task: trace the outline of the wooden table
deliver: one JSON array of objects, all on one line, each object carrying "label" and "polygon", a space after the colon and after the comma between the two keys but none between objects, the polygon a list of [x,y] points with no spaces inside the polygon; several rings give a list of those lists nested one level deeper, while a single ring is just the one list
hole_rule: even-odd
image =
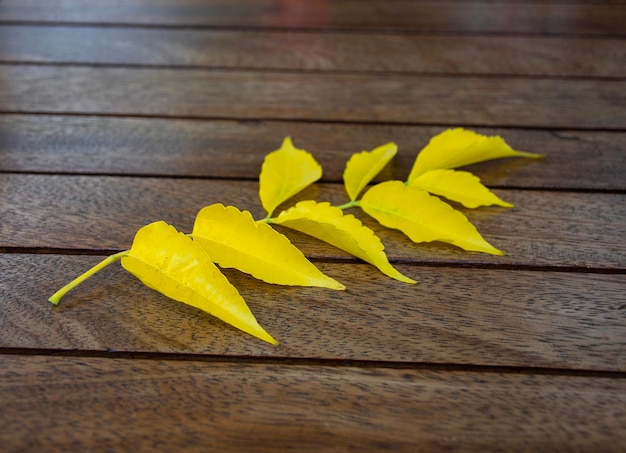
[{"label": "wooden table", "polygon": [[[622,2],[538,1],[429,1],[130,0],[0,0],[0,451],[440,451],[445,450],[622,451],[626,443],[626,60],[626,7]],[[127,249],[139,227],[160,218],[189,233],[197,210],[212,203],[231,204],[262,218],[257,179],[263,158],[289,135],[324,166],[323,180],[299,196],[340,204],[346,201],[341,179],[346,160],[353,153],[395,140],[401,151],[382,179],[405,179],[414,157],[433,135],[454,126],[502,136],[516,149],[546,154],[545,162],[510,158],[468,168],[516,208],[462,209],[488,241],[508,253],[502,257],[467,252],[441,243],[415,245],[399,232],[381,227],[357,209],[354,213],[381,236],[391,261],[418,285],[402,284],[327,244],[290,231],[287,235],[319,268],[347,285],[347,292],[267,285],[235,271],[225,271],[264,327],[282,342],[279,348],[263,343],[194,308],[173,301],[149,289],[118,266],[109,267],[68,295],[57,308],[46,301],[55,290],[111,253]]]}]

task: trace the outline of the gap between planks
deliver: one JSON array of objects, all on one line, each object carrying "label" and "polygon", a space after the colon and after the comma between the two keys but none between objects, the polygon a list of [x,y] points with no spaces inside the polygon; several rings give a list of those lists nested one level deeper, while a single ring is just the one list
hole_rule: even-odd
[{"label": "gap between planks", "polygon": [[155,120],[201,122],[235,122],[244,124],[284,123],[289,124],[339,126],[397,127],[436,128],[446,129],[458,127],[474,129],[491,129],[548,132],[559,132],[568,131],[591,132],[619,134],[626,132],[626,126],[620,128],[589,126],[547,126],[539,124],[532,125],[516,124],[478,124],[462,120],[450,123],[435,121],[419,121],[415,122],[407,121],[363,120],[350,119],[298,118],[259,116],[255,118],[232,116],[226,116],[173,115],[162,113],[123,113],[88,111],[84,112],[44,110],[26,110],[4,109],[0,111],[0,116],[41,117],[53,117],[87,118],[103,118],[115,120]]},{"label": "gap between planks", "polygon": [[540,366],[507,366],[417,362],[352,359],[335,359],[264,356],[209,355],[194,353],[172,353],[81,350],[6,348],[0,348],[0,356],[66,357],[75,358],[100,358],[122,360],[168,361],[227,364],[272,365],[343,368],[383,369],[445,372],[458,372],[482,374],[542,375],[603,378],[614,379],[626,379],[626,372],[560,368]]},{"label": "gap between planks", "polygon": [[468,78],[483,79],[495,79],[506,78],[514,80],[560,80],[583,81],[598,81],[617,82],[626,81],[626,76],[570,75],[541,75],[510,73],[491,73],[469,72],[458,73],[450,72],[439,72],[430,70],[422,71],[380,70],[334,69],[305,69],[276,67],[238,66],[204,65],[158,64],[134,63],[104,63],[61,61],[47,62],[43,61],[15,60],[1,60],[0,66],[23,66],[71,68],[99,68],[122,69],[151,70],[192,71],[213,72],[256,72],[266,74],[288,74],[335,75],[358,76],[367,75],[371,76],[412,77]]},{"label": "gap between planks", "polygon": [[[473,262],[449,261],[410,260],[399,258],[390,258],[389,262],[393,265],[405,265],[413,267],[426,267],[460,269],[511,270],[545,272],[575,273],[582,274],[600,274],[615,275],[626,274],[626,268],[594,268],[586,266],[553,266],[538,264],[512,264],[487,262],[478,264]],[[0,254],[26,255],[97,256],[106,257],[124,251],[121,249],[96,249],[36,247],[22,247],[0,246]],[[314,256],[307,254],[307,258],[314,263],[345,264],[367,264],[359,259],[352,257],[331,257],[322,255]]]},{"label": "gap between planks", "polygon": [[217,32],[241,32],[282,34],[287,33],[333,35],[337,34],[375,36],[376,35],[461,37],[508,37],[558,39],[589,39],[593,40],[614,39],[624,39],[626,35],[617,31],[604,33],[582,32],[544,33],[528,31],[476,31],[394,28],[357,28],[335,27],[331,28],[315,27],[244,26],[240,25],[222,25],[218,24],[208,25],[151,23],[112,23],[93,21],[82,21],[78,22],[55,20],[7,20],[0,18],[0,26],[17,27],[68,28],[78,28],[158,30]]}]

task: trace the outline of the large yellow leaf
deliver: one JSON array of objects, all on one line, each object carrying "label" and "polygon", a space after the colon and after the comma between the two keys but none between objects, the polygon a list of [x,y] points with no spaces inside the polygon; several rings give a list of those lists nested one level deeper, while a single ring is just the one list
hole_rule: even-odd
[{"label": "large yellow leaf", "polygon": [[384,246],[372,230],[366,227],[352,215],[344,215],[341,209],[332,206],[327,202],[318,203],[308,200],[299,203],[294,207],[282,212],[273,222],[283,225],[310,235],[335,246],[375,266],[388,276],[406,283],[415,283],[415,281],[405,276],[391,266],[384,252]]},{"label": "large yellow leaf", "polygon": [[487,243],[464,215],[436,197],[419,188],[408,186],[399,181],[388,181],[372,187],[364,195],[360,202],[361,208],[385,226],[401,230],[414,242],[423,242],[440,241],[452,244],[467,250],[500,255],[504,253]]},{"label": "large yellow leaf", "polygon": [[286,137],[280,149],[270,153],[265,157],[260,176],[260,186],[259,195],[264,208],[270,216],[279,205],[322,177],[322,169],[310,153],[294,147],[290,137]]},{"label": "large yellow leaf", "polygon": [[146,226],[137,231],[131,250],[121,260],[122,266],[149,287],[171,298],[198,308],[209,313],[239,329],[271,344],[279,344],[259,324],[243,299],[238,292],[212,262],[209,256],[200,246],[165,222],[159,221]]},{"label": "large yellow leaf", "polygon": [[234,268],[270,283],[286,285],[313,286],[344,290],[343,285],[324,274],[316,267],[283,235],[265,223],[255,222],[249,212],[240,210],[233,206],[225,207],[221,204],[215,204],[204,208],[197,214],[192,235],[194,240],[204,248],[215,262],[226,268]]},{"label": "large yellow leaf", "polygon": [[468,172],[463,171],[447,170],[442,169],[428,171],[410,181],[409,186],[418,187],[432,194],[438,195],[460,203],[469,208],[475,208],[479,206],[499,205],[505,207],[513,207],[513,205],[502,200],[481,183],[479,178]]},{"label": "large yellow leaf", "polygon": [[352,155],[346,165],[343,176],[346,189],[351,201],[355,201],[361,191],[388,163],[397,154],[397,145],[394,143],[388,143],[370,151],[365,151]]},{"label": "large yellow leaf", "polygon": [[417,157],[408,179],[408,183],[428,170],[443,169],[451,169],[483,161],[507,157],[517,157],[542,158],[542,155],[514,150],[499,136],[486,136],[460,128],[447,130],[433,137],[425,148],[421,150]]}]

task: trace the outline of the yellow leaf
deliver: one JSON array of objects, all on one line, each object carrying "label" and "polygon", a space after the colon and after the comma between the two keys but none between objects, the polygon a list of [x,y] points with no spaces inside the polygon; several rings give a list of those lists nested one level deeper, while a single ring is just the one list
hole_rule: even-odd
[{"label": "yellow leaf", "polygon": [[121,260],[122,266],[149,287],[173,299],[190,305],[209,313],[239,329],[271,344],[279,344],[259,324],[243,299],[238,292],[212,262],[209,256],[200,246],[165,222],[159,221],[146,226],[137,231],[131,250]]},{"label": "yellow leaf", "polygon": [[280,149],[270,153],[265,157],[260,176],[260,188],[259,193],[261,202],[269,217],[279,205],[322,177],[322,169],[310,153],[294,147],[290,137],[286,137]]},{"label": "yellow leaf", "polygon": [[375,266],[388,276],[406,283],[415,283],[415,281],[403,275],[390,265],[384,251],[384,246],[372,230],[366,227],[352,215],[344,215],[341,209],[332,206],[327,202],[320,203],[310,200],[300,202],[294,207],[282,212],[273,222],[297,230],[331,244]]},{"label": "yellow leaf", "polygon": [[408,185],[414,187],[418,187],[432,194],[438,195],[460,203],[469,208],[475,208],[479,206],[499,205],[505,207],[513,207],[513,205],[502,200],[481,183],[479,178],[468,172],[463,171],[447,170],[430,170],[413,179]]},{"label": "yellow leaf", "polygon": [[235,268],[269,283],[286,285],[315,286],[341,290],[346,289],[343,285],[324,274],[316,267],[283,235],[265,223],[255,222],[248,211],[241,211],[232,206],[225,207],[221,204],[215,204],[204,208],[197,214],[192,235],[194,240],[204,248],[215,262],[226,268]]},{"label": "yellow leaf", "polygon": [[401,181],[388,181],[372,187],[364,195],[360,202],[361,208],[385,226],[401,230],[414,242],[423,242],[440,241],[449,243],[470,251],[475,251],[499,255],[505,254],[487,243],[464,215],[436,197],[430,195],[425,191],[416,187],[406,186]]},{"label": "yellow leaf", "polygon": [[517,157],[542,158],[542,155],[514,150],[499,136],[486,136],[460,128],[447,130],[433,137],[428,144],[419,153],[408,178],[408,183],[428,170],[443,169],[449,169],[489,160],[507,157]]},{"label": "yellow leaf", "polygon": [[357,197],[362,190],[388,163],[397,154],[397,145],[393,143],[388,143],[370,151],[365,151],[352,155],[347,164],[343,176],[346,189],[351,201],[355,201]]}]

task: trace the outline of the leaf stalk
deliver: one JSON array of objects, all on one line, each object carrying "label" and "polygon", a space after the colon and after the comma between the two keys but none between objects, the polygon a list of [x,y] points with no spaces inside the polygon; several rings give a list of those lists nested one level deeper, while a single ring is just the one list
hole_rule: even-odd
[{"label": "leaf stalk", "polygon": [[351,201],[346,203],[342,205],[336,207],[342,210],[343,210],[355,207],[359,207],[360,205],[360,201],[358,200],[353,200]]},{"label": "leaf stalk", "polygon": [[111,255],[93,267],[76,278],[53,294],[48,300],[54,305],[58,305],[63,296],[87,279],[104,268],[113,263],[128,255],[129,251],[127,250]]}]

